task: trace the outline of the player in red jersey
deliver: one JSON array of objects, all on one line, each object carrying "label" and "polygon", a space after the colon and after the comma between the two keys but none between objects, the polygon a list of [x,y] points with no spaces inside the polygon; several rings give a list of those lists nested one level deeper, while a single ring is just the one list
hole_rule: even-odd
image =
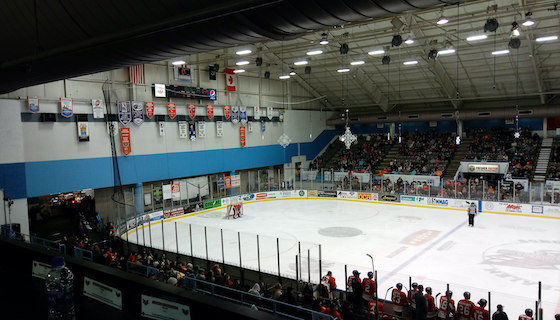
[{"label": "player in red jersey", "polygon": [[367,273],[368,277],[363,279],[362,283],[363,289],[362,297],[365,301],[366,304],[375,298],[375,294],[376,284],[373,278],[374,276],[373,272],[371,271]]},{"label": "player in red jersey", "polygon": [[474,320],[489,320],[489,311],[484,309],[487,304],[487,300],[483,299],[480,299],[477,304],[480,306],[475,306],[474,311]]},{"label": "player in red jersey", "polygon": [[238,202],[238,204],[235,204],[233,208],[233,217],[235,220],[236,216],[238,219],[241,215],[241,206]]},{"label": "player in red jersey", "polygon": [[427,286],[426,290],[426,294],[424,295],[427,301],[428,308],[427,313],[427,319],[430,320],[435,319],[437,315],[437,309],[435,305],[435,301],[433,296],[432,295],[432,288]]},{"label": "player in red jersey", "polygon": [[392,294],[391,298],[393,305],[393,310],[397,316],[402,317],[403,309],[404,306],[408,305],[408,301],[406,295],[402,290],[403,285],[401,283],[397,283],[395,288],[392,290]]},{"label": "player in red jersey", "polygon": [[[372,301],[368,301],[368,313],[372,315],[375,315],[376,308],[375,305],[376,305],[375,300],[370,300]],[[384,313],[384,309],[383,304],[379,301],[377,301],[377,308],[379,316],[380,316]]]},{"label": "player in red jersey", "polygon": [[533,314],[533,310],[528,308],[529,309],[525,309],[525,314],[521,314],[518,319],[521,320],[532,320],[533,318],[532,319]]},{"label": "player in red jersey", "polygon": [[407,297],[410,303],[413,313],[414,313],[414,309],[416,308],[416,304],[414,298],[413,298],[415,293],[418,292],[418,284],[415,282],[414,281],[411,285],[411,290],[408,291]]},{"label": "player in red jersey", "polygon": [[464,292],[464,299],[460,300],[457,305],[457,310],[456,314],[457,314],[459,319],[462,320],[472,320],[473,318],[473,313],[475,306],[475,304],[471,301],[470,300],[470,292],[465,291],[467,292]]},{"label": "player in red jersey", "polygon": [[445,296],[441,296],[440,298],[439,305],[438,317],[441,319],[445,319],[448,317],[446,316],[452,317],[452,316],[455,312],[455,308],[454,301],[455,300],[451,299],[452,295],[452,291],[447,291]]}]

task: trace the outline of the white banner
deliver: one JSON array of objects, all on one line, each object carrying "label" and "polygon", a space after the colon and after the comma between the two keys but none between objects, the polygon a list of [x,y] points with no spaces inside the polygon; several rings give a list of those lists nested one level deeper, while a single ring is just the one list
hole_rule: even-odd
[{"label": "white banner", "polygon": [[180,199],[182,200],[186,200],[188,197],[187,181],[185,180],[180,180],[179,184],[180,186]]},{"label": "white banner", "polygon": [[172,188],[170,184],[166,185],[163,185],[162,187],[163,199],[171,199],[172,197]]},{"label": "white banner", "polygon": [[337,194],[337,198],[350,199],[358,199],[358,192],[350,191],[338,191]]},{"label": "white banner", "polygon": [[252,133],[253,131],[253,122],[251,121],[250,120],[247,124],[247,129],[249,133]]},{"label": "white banner", "polygon": [[112,287],[84,276],[84,283],[83,294],[93,299],[97,300],[115,308],[122,310],[122,292]]},{"label": "white banner", "polygon": [[114,137],[119,137],[119,127],[118,122],[114,121],[112,122],[107,122],[107,131],[110,136],[112,130],[113,136]]},{"label": "white banner", "polygon": [[401,203],[421,204],[428,204],[428,197],[417,196],[401,195],[400,198]]},{"label": "white banner", "polygon": [[166,97],[166,89],[165,84],[154,84],[155,91],[155,97]]},{"label": "white banner", "polygon": [[259,120],[260,118],[260,107],[256,106],[254,108],[253,117],[255,120]]},{"label": "white banner", "polygon": [[224,130],[223,129],[223,121],[216,121],[216,133],[217,137],[223,137]]},{"label": "white banner", "polygon": [[42,279],[46,279],[46,277],[51,268],[51,265],[37,261],[33,260],[35,261],[32,261],[32,276]]},{"label": "white banner", "polygon": [[181,192],[180,183],[178,182],[171,185],[172,199],[175,201],[179,201],[181,198]]},{"label": "white banner", "polygon": [[307,197],[307,190],[297,190],[296,189],[295,194],[296,197],[305,198]]},{"label": "white banner", "polygon": [[267,116],[269,120],[272,120],[273,116],[273,107],[267,107]]},{"label": "white banner", "polygon": [[240,175],[232,175],[231,178],[231,187],[239,187],[241,186],[240,179]]},{"label": "white banner", "polygon": [[159,135],[161,136],[165,136],[165,121],[164,123],[163,121],[158,123],[159,125]]},{"label": "white banner", "polygon": [[92,103],[93,115],[94,118],[104,118],[104,116],[103,101],[100,99],[92,99]]},{"label": "white banner", "polygon": [[89,141],[89,129],[88,122],[86,121],[84,122],[77,122],[78,135],[79,141]]},{"label": "white banner", "polygon": [[178,121],[179,131],[179,138],[183,139],[187,139],[189,136],[188,132],[187,123],[186,121]]},{"label": "white banner", "polygon": [[199,121],[198,124],[198,137],[200,138],[204,138],[205,136],[205,121]]},{"label": "white banner", "polygon": [[191,314],[189,306],[166,300],[146,295],[141,295],[141,316],[148,318],[162,320],[176,320],[174,319],[191,320]]},{"label": "white banner", "polygon": [[483,164],[469,164],[468,167],[468,172],[473,173],[499,173],[499,166],[497,165]]}]

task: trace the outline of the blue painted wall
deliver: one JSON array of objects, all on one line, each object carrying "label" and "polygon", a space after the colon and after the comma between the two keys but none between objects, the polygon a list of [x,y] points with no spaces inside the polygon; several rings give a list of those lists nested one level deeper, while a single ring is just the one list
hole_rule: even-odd
[{"label": "blue painted wall", "polygon": [[9,163],[7,164],[0,164],[0,188],[4,189],[4,196],[12,199],[26,198],[26,184],[24,183],[26,175],[26,169],[24,163]]}]

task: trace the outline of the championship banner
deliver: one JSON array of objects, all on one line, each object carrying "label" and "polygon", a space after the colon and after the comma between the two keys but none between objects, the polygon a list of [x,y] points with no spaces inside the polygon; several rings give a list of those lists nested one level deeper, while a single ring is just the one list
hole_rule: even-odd
[{"label": "championship banner", "polygon": [[196,131],[195,122],[193,121],[189,123],[189,136],[191,141],[196,141]]},{"label": "championship banner", "polygon": [[130,122],[132,117],[131,112],[131,106],[129,101],[124,102],[122,102],[124,101],[118,102],[118,116],[119,120],[123,126],[127,126]]},{"label": "championship banner", "polygon": [[146,114],[147,118],[152,119],[154,115],[154,102],[145,102],[145,106]]},{"label": "championship banner", "polygon": [[92,103],[93,115],[94,118],[104,118],[103,101],[100,99],[92,99]]},{"label": "championship banner", "polygon": [[165,122],[161,121],[162,122],[158,122],[159,128],[159,135],[161,136],[165,136]]},{"label": "championship banner", "polygon": [[198,135],[200,138],[204,138],[205,136],[205,122],[203,121],[199,121],[198,124]]},{"label": "championship banner", "polygon": [[246,144],[246,133],[245,128],[246,127],[242,126],[240,128],[240,142],[241,148],[244,148]]},{"label": "championship banner", "polygon": [[239,109],[239,118],[241,125],[245,126],[247,122],[247,114],[246,107],[244,106],[240,106]]},{"label": "championship banner", "polygon": [[260,107],[256,106],[254,108],[253,117],[255,120],[259,120],[260,118]]},{"label": "championship banner", "polygon": [[142,294],[141,297],[141,313],[142,317],[153,319],[164,320],[180,319],[185,320],[191,320],[191,313],[189,305],[180,304],[175,302],[154,297]]},{"label": "championship banner", "polygon": [[168,116],[172,119],[174,119],[176,116],[176,104],[174,103],[169,102],[167,105],[168,107]]},{"label": "championship banner", "polygon": [[234,69],[226,68],[225,71],[226,81],[227,87],[227,91],[230,92],[235,92],[236,90],[236,76],[234,72]]},{"label": "championship banner", "polygon": [[231,107],[228,105],[224,105],[224,115],[225,119],[229,120],[231,115]]},{"label": "championship banner", "polygon": [[62,98],[60,98],[61,110],[61,115],[64,117],[68,118],[72,116],[73,114],[73,102],[72,98],[64,97]]},{"label": "championship banner", "polygon": [[89,141],[89,137],[88,122],[77,122],[78,131],[78,135],[79,141]]},{"label": "championship banner", "polygon": [[223,137],[223,132],[224,134],[223,127],[223,121],[216,121],[216,133],[217,137]]},{"label": "championship banner", "polygon": [[131,152],[131,147],[130,132],[130,128],[120,128],[120,132],[121,142],[122,153],[126,156],[130,154]]},{"label": "championship banner", "polygon": [[273,116],[273,107],[267,107],[267,116],[269,120],[272,120]]},{"label": "championship banner", "polygon": [[212,119],[214,116],[214,112],[213,105],[211,104],[207,104],[206,106],[208,119]]},{"label": "championship banner", "polygon": [[190,119],[194,119],[196,115],[196,105],[194,104],[188,104],[188,112]]},{"label": "championship banner", "polygon": [[28,96],[27,98],[28,106],[28,110],[33,113],[37,113],[39,110],[39,100],[37,96]]},{"label": "championship banner", "polygon": [[185,121],[178,121],[179,131],[179,138],[183,139],[187,139],[188,137],[187,122]]},{"label": "championship banner", "polygon": [[247,129],[249,133],[252,133],[253,131],[253,122],[248,122],[247,125]]},{"label": "championship banner", "polygon": [[143,103],[138,101],[132,101],[132,114],[133,122],[137,125],[141,125],[144,121],[144,112]]},{"label": "championship banner", "polygon": [[239,121],[239,107],[235,106],[231,107],[231,121],[233,124],[237,124]]}]

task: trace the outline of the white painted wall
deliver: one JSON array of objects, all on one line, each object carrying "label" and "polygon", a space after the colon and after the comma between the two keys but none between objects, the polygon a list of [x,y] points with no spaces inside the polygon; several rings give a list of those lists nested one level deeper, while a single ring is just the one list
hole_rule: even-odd
[{"label": "white painted wall", "polygon": [[24,157],[23,128],[20,115],[20,102],[13,100],[0,101],[0,163],[16,163],[24,161]]}]

